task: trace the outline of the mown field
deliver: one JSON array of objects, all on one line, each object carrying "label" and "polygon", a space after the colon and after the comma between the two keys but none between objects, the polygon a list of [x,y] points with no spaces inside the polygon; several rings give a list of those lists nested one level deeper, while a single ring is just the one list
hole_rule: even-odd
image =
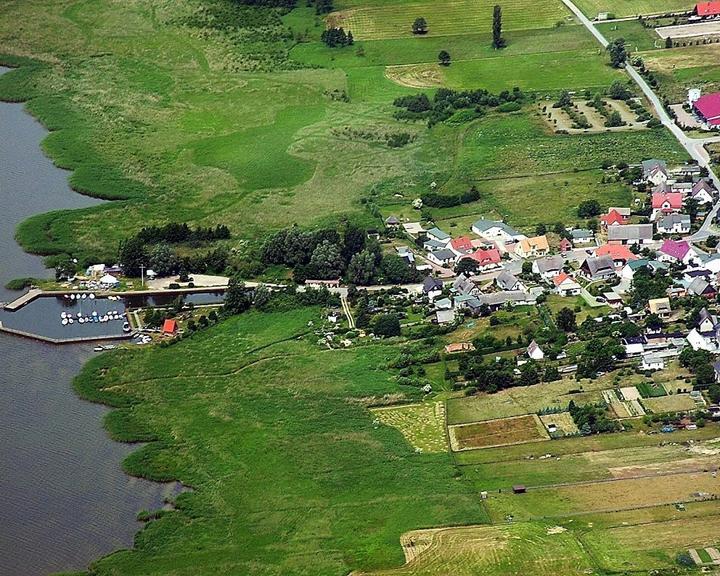
[{"label": "mown field", "polygon": [[[360,40],[386,39],[412,36],[411,26],[415,18],[424,17],[428,23],[428,36],[443,36],[464,34],[474,31],[483,31],[491,28],[494,3],[487,0],[476,1],[468,0],[453,0],[442,3],[408,0],[399,2],[390,1],[367,6],[362,2],[354,2],[354,7],[332,14],[330,22],[336,26],[341,26],[352,31],[354,36]],[[519,0],[511,0],[502,4],[504,23],[506,31],[551,27],[558,22],[573,21],[569,12],[559,0],[542,0],[536,4],[534,10],[527,10],[527,4]]]}]

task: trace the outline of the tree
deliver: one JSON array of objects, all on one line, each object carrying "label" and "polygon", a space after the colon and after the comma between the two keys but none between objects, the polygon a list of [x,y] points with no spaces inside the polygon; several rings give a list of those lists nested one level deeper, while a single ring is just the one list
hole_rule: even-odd
[{"label": "tree", "polygon": [[354,255],[350,261],[347,271],[347,278],[350,283],[360,285],[366,285],[371,284],[376,274],[375,258],[373,253],[366,249]]},{"label": "tree", "polygon": [[578,216],[581,218],[590,218],[599,215],[602,211],[601,207],[598,201],[593,199],[594,200],[586,200],[580,203],[578,207]]},{"label": "tree", "polygon": [[619,100],[628,100],[632,95],[624,82],[617,80],[611,85],[608,94],[612,99]]},{"label": "tree", "polygon": [[359,298],[356,306],[354,312],[355,320],[355,324],[357,328],[365,328],[369,326],[370,322],[369,305],[367,296],[364,292],[363,295]]},{"label": "tree", "polygon": [[373,320],[373,332],[377,335],[388,337],[399,336],[401,331],[400,322],[398,316],[390,313],[391,314],[378,314]]},{"label": "tree", "polygon": [[609,53],[611,66],[614,68],[619,68],[623,67],[627,59],[627,52],[625,46],[625,40],[622,38],[618,38],[610,42],[606,48]]},{"label": "tree", "polygon": [[556,316],[556,323],[558,327],[565,332],[573,332],[576,328],[576,315],[574,311],[567,307],[564,307],[560,310],[559,310]]},{"label": "tree", "polygon": [[550,365],[545,368],[545,371],[542,378],[544,382],[550,382],[558,380],[561,378],[558,368]]},{"label": "tree", "polygon": [[406,260],[395,254],[389,254],[383,258],[380,268],[381,274],[385,282],[391,284],[404,284],[418,281],[421,277],[420,273],[413,267],[409,266]]},{"label": "tree", "polygon": [[535,363],[531,361],[532,362],[528,362],[521,367],[520,384],[523,386],[528,386],[536,384],[540,382],[540,373]]},{"label": "tree", "polygon": [[141,273],[140,267],[146,265],[147,257],[145,250],[144,242],[138,237],[133,237],[120,242],[118,259],[123,269],[125,275],[133,277],[139,277]]},{"label": "tree", "polygon": [[261,284],[255,288],[253,295],[253,303],[257,309],[263,310],[267,306],[270,301],[272,297],[272,293],[270,289],[265,285]]},{"label": "tree", "polygon": [[310,261],[310,267],[319,279],[335,279],[341,276],[343,265],[342,255],[339,246],[327,240],[325,240],[316,247],[312,254]]},{"label": "tree", "polygon": [[178,262],[177,258],[174,252],[167,243],[158,243],[150,248],[147,258],[147,265],[160,276],[168,276],[174,272],[177,268]]},{"label": "tree", "polygon": [[455,267],[455,272],[458,276],[459,274],[472,275],[478,271],[479,263],[472,258],[462,258]]},{"label": "tree", "polygon": [[720,403],[720,387],[717,383],[711,385],[708,389],[708,395],[712,403],[716,404]]},{"label": "tree", "polygon": [[77,267],[76,261],[68,254],[63,254],[54,258],[53,265],[55,269],[55,276],[56,280],[60,280],[66,278],[74,277]]},{"label": "tree", "polygon": [[626,124],[622,119],[621,114],[617,111],[612,111],[606,121],[605,124],[606,127],[617,127],[622,126]]},{"label": "tree", "polygon": [[426,20],[422,17],[417,17],[413,23],[412,28],[412,32],[417,35],[426,34],[428,31],[428,25]]},{"label": "tree", "polygon": [[252,301],[249,292],[240,278],[234,276],[230,278],[225,296],[223,309],[225,313],[231,315],[243,313],[251,307]]},{"label": "tree", "polygon": [[555,108],[565,108],[572,105],[572,98],[568,90],[563,90],[560,95],[560,96],[553,106]]},{"label": "tree", "polygon": [[653,313],[647,316],[645,320],[645,326],[650,330],[655,331],[660,330],[663,326],[663,321],[658,315]]},{"label": "tree", "polygon": [[665,48],[672,48],[673,46],[673,41],[671,37],[669,36],[668,36],[665,41]]},{"label": "tree", "polygon": [[495,5],[493,9],[493,16],[492,31],[493,39],[492,44],[493,48],[498,49],[504,48],[506,46],[506,42],[502,35],[502,11],[500,5]]},{"label": "tree", "polygon": [[450,55],[446,50],[442,50],[438,55],[438,60],[440,65],[445,66],[449,66],[451,61],[451,59]]},{"label": "tree", "polygon": [[536,235],[541,236],[546,234],[547,232],[547,227],[546,225],[541,223],[536,226]]}]

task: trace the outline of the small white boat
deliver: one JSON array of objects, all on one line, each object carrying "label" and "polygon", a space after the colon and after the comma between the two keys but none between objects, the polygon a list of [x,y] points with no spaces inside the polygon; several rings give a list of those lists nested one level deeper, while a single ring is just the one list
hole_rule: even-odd
[{"label": "small white boat", "polygon": [[68,320],[67,318],[63,318],[61,321],[62,325],[66,325],[68,324]]},{"label": "small white boat", "polygon": [[62,319],[66,318],[67,314],[67,313],[63,311],[60,315]]},{"label": "small white boat", "polygon": [[68,322],[69,324],[73,324],[74,322],[73,318],[68,318]]},{"label": "small white boat", "polygon": [[123,332],[130,332],[131,330],[130,326],[128,322],[125,322],[123,325]]},{"label": "small white boat", "polygon": [[70,294],[70,299],[74,300],[76,297],[76,295],[74,294]]},{"label": "small white boat", "polygon": [[90,299],[95,299],[95,297],[96,297],[94,293],[90,293],[89,296]]},{"label": "small white boat", "polygon": [[87,298],[87,294],[83,293],[81,296],[82,299],[86,299]]},{"label": "small white boat", "polygon": [[81,318],[78,318],[78,322],[81,324],[83,324],[85,321],[83,317],[79,317]]},{"label": "small white boat", "polygon": [[96,317],[98,315],[97,311],[93,311],[92,314],[92,316]]},{"label": "small white boat", "polygon": [[94,349],[95,352],[101,352],[105,349],[101,346],[96,346]]}]

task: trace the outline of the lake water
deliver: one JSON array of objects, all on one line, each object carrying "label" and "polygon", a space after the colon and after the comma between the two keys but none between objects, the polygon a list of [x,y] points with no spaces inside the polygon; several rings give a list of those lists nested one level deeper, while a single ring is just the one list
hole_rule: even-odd
[{"label": "lake water", "polygon": [[[131,546],[134,533],[142,526],[135,519],[138,510],[161,508],[164,497],[175,494],[175,485],[162,485],[130,477],[121,472],[120,462],[134,448],[109,440],[102,427],[102,418],[108,409],[81,400],[73,393],[71,381],[92,353],[93,344],[58,346],[0,333],[0,515],[0,576],[33,576],[84,568],[93,560],[116,549]],[[0,103],[0,206],[2,210],[0,226],[0,301],[7,301],[19,295],[2,287],[9,279],[22,276],[39,276],[46,273],[39,258],[25,254],[14,241],[14,229],[19,222],[33,214],[63,208],[75,208],[94,205],[98,201],[75,194],[67,184],[68,173],[58,169],[42,153],[38,145],[47,132],[18,104]]]}]

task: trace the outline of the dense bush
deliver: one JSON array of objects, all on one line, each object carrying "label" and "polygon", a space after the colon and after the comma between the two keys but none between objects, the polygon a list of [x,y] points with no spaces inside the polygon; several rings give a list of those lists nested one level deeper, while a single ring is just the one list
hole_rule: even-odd
[{"label": "dense bush", "polygon": [[426,192],[420,195],[424,206],[443,208],[456,206],[476,201],[480,199],[480,193],[474,185],[468,191],[455,194],[441,194],[433,192]]}]

